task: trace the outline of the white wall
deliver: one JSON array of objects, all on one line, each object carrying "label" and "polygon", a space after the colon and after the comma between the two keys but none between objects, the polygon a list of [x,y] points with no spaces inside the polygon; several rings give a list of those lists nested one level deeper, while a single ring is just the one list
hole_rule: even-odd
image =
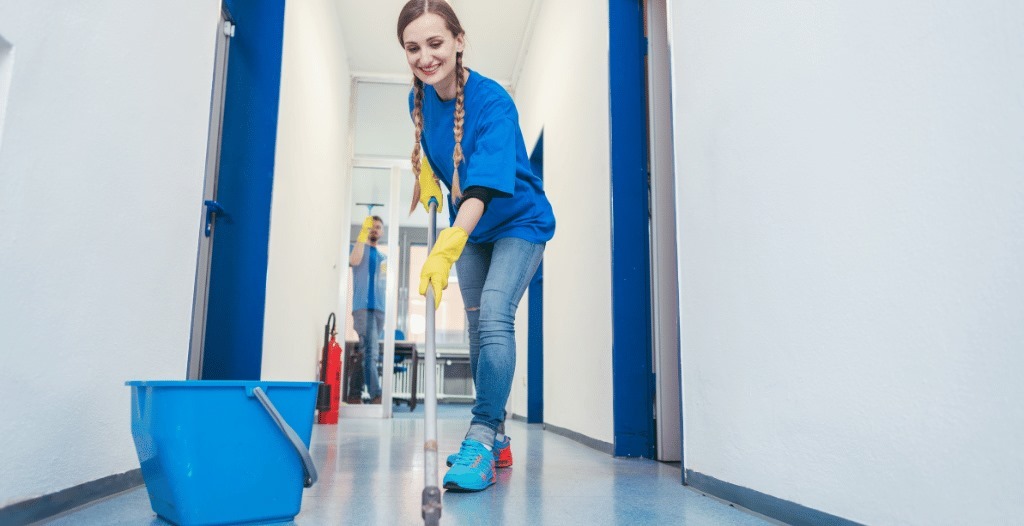
[{"label": "white wall", "polygon": [[123,383],[131,379],[183,379],[186,371],[209,118],[215,37],[218,26],[219,1],[196,1],[186,10],[171,2],[144,3],[104,0],[79,3],[50,0],[6,0],[0,4],[0,34],[14,47],[14,60],[0,160],[0,326],[4,348],[0,370],[0,467],[0,507],[139,467],[130,433],[129,390]]},{"label": "white wall", "polygon": [[[608,107],[608,4],[581,0],[543,1],[533,32],[526,61],[514,93],[527,146],[531,149],[544,129],[544,183],[557,219],[556,236],[548,245],[545,253],[544,358],[545,381],[544,396],[545,422],[609,443],[613,441],[611,353],[610,168]],[[524,343],[518,348],[519,376],[513,382],[520,386],[526,363],[526,347]]]},{"label": "white wall", "polygon": [[271,219],[262,372],[263,380],[316,380],[323,339],[323,328],[329,313],[336,312],[339,322],[338,331],[343,331],[344,313],[339,313],[339,277],[348,264],[342,260],[344,231],[347,227],[350,149],[349,128],[351,81],[337,3],[330,0],[306,0],[286,3],[280,104]]},{"label": "white wall", "polygon": [[1007,524],[1020,522],[1024,481],[1024,389],[1019,377],[1024,368],[1024,281],[1019,267],[1024,258],[1024,67],[1022,63],[1024,5],[1016,2],[849,2],[755,1],[703,2],[671,1],[674,40],[675,102],[686,467],[725,481],[866,524]]}]

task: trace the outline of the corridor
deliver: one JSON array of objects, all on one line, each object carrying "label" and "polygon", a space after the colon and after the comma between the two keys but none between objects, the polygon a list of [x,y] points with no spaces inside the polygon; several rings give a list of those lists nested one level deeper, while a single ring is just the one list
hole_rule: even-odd
[{"label": "corridor", "polygon": [[[645,459],[617,459],[546,430],[539,425],[512,421],[507,426],[516,462],[513,468],[498,470],[498,484],[480,493],[443,493],[442,524],[459,525],[670,525],[704,526],[751,525],[773,524],[681,485],[679,464],[665,464]],[[396,408],[395,419],[347,419],[337,426],[315,426],[311,450],[321,477],[315,486],[304,491],[302,510],[291,525],[421,525],[419,505],[423,484],[422,405],[411,415],[404,406]],[[151,512],[145,488],[141,487],[43,523],[49,526],[118,525],[166,525]],[[439,405],[440,475],[444,474],[443,458],[458,448],[470,416],[469,405]]]}]

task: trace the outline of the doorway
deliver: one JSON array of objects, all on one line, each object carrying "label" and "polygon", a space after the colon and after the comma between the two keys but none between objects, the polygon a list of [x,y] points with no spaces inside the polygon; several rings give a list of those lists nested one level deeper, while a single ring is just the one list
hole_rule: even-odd
[{"label": "doorway", "polygon": [[[384,305],[385,317],[379,339],[382,344],[378,368],[382,390],[381,404],[371,404],[365,374],[373,374],[373,364],[363,364],[363,383],[356,379],[352,385],[354,389],[364,388],[362,394],[350,391],[354,403],[341,405],[340,417],[390,417],[392,412],[405,409],[403,405],[393,405],[388,397],[414,404],[413,399],[423,397],[426,303],[418,293],[419,271],[426,256],[427,214],[419,204],[409,213],[414,181],[409,157],[415,136],[408,112],[409,80],[357,76],[353,81],[350,130],[353,146],[349,196],[345,200],[347,227],[350,236],[343,259],[347,260],[367,215],[378,215],[383,220],[385,236],[378,244],[387,257],[386,275],[388,282]],[[457,268],[453,268],[436,317],[437,369],[434,373],[439,401],[470,400],[475,397],[470,370],[465,312],[459,288]],[[362,349],[360,336],[353,328],[353,271],[348,266],[342,269],[339,313],[344,313],[345,347]],[[439,223],[446,224],[448,211],[446,204],[438,216]],[[416,348],[418,359],[414,366],[408,353]],[[413,389],[413,370],[418,381]],[[374,203],[382,204],[371,209],[367,207]]]},{"label": "doorway", "polygon": [[[542,260],[529,286],[528,293],[528,337],[527,368],[527,423],[544,423],[544,417],[543,409],[544,375],[543,367],[544,363],[543,310],[543,260]],[[542,130],[530,158],[531,171],[543,181],[543,153],[544,135]]]},{"label": "doorway", "polygon": [[[610,63],[611,137],[612,190],[615,202],[612,213],[612,275],[614,455],[619,456],[640,456],[667,461],[680,461],[681,442],[678,334],[678,308],[671,122],[670,80],[667,31],[667,8],[665,0],[609,0],[611,54]],[[646,232],[647,236],[636,236],[635,232]]]}]

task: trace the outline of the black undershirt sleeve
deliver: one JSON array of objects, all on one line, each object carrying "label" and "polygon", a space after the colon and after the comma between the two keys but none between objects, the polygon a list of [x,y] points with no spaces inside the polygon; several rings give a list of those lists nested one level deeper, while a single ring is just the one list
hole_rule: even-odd
[{"label": "black undershirt sleeve", "polygon": [[496,193],[495,191],[489,188],[481,186],[472,186],[464,191],[462,197],[462,202],[464,202],[468,199],[473,198],[479,199],[484,205],[484,212],[486,212],[489,203],[494,197]]}]

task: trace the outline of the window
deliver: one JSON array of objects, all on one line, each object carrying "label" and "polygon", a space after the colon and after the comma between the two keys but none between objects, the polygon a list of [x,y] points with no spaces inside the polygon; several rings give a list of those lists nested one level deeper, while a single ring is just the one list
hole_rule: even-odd
[{"label": "window", "polygon": [[[400,322],[395,326],[404,332],[407,340],[418,342],[421,345],[425,343],[425,298],[418,293],[419,274],[427,255],[426,245],[421,243],[410,243],[405,245],[407,262],[407,273],[399,276],[399,288],[409,291],[406,313],[398,312]],[[451,349],[455,348],[468,349],[468,334],[465,309],[461,294],[456,267],[453,265],[449,278],[449,285],[442,295],[442,301],[436,313],[435,324],[435,342],[438,347]],[[351,312],[347,312],[346,339],[350,341],[359,340],[353,326]],[[348,271],[347,304],[351,309],[353,298],[352,271]],[[387,256],[387,246],[379,245],[378,249]],[[353,226],[353,240],[359,229]]]},{"label": "window", "polygon": [[[461,347],[468,348],[468,335],[465,310],[462,298],[455,266],[452,266],[448,288],[443,291],[441,304],[436,312],[435,323],[435,342],[438,347]],[[412,244],[409,249],[409,269],[407,281],[410,287],[408,310],[409,339],[418,342],[425,342],[425,314],[426,310],[425,297],[418,294],[420,270],[427,257],[427,246],[422,244]]]}]

